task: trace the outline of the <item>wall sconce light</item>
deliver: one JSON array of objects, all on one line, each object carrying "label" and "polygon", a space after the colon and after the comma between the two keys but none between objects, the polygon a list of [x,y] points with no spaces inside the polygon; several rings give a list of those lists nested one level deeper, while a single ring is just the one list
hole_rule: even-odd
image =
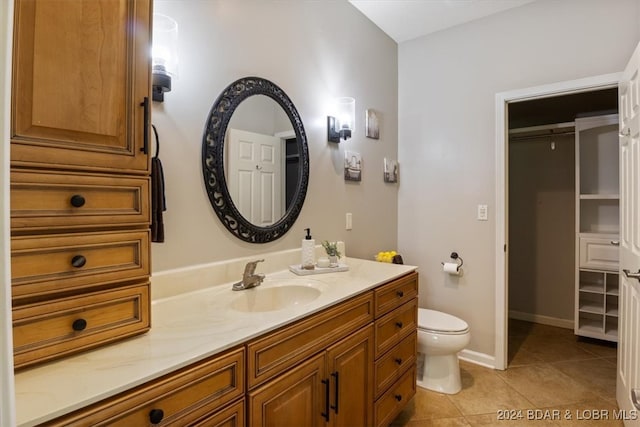
[{"label": "wall sconce light", "polygon": [[165,15],[159,14],[154,14],[153,31],[152,66],[152,97],[153,101],[164,102],[164,92],[171,91],[171,85],[172,77],[177,77],[178,63],[178,52],[177,48],[178,32],[178,25],[175,20]]},{"label": "wall sconce light", "polygon": [[335,116],[327,116],[327,129],[328,141],[336,143],[339,143],[341,139],[345,140],[351,138],[355,123],[355,99],[350,97],[344,97],[335,99]]}]

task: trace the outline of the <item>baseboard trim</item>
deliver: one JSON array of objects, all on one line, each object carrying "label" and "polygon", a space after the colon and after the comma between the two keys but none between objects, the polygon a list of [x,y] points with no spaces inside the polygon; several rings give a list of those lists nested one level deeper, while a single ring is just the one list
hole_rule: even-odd
[{"label": "baseboard trim", "polygon": [[513,310],[509,310],[509,318],[537,323],[552,326],[564,328],[574,330],[574,320],[564,319],[523,312]]},{"label": "baseboard trim", "polygon": [[466,349],[464,349],[458,353],[458,358],[461,360],[478,365],[492,369],[495,369],[495,357],[490,355]]}]

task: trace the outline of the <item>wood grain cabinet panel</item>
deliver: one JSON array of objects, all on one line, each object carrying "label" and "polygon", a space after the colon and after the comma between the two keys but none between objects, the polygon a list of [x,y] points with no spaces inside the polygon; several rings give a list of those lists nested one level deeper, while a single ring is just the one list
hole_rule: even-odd
[{"label": "wood grain cabinet panel", "polygon": [[391,312],[381,318],[376,320],[375,333],[376,357],[378,357],[400,342],[403,338],[417,330],[417,298],[414,299]]},{"label": "wood grain cabinet panel", "polygon": [[47,173],[40,171],[20,171],[12,170],[11,175],[11,231],[35,231],[57,229],[99,228],[133,226],[147,226],[150,222],[150,181],[148,177],[118,177],[107,175],[96,175],[65,173]]},{"label": "wood grain cabinet panel", "polygon": [[377,398],[387,389],[410,367],[415,365],[417,357],[417,333],[413,333],[409,335],[375,362],[375,394]]},{"label": "wood grain cabinet panel", "polygon": [[13,238],[11,243],[12,253],[11,259],[12,271],[12,299],[17,300],[38,297],[89,288],[127,280],[146,279],[150,273],[150,255],[149,230],[140,231],[53,235],[26,236]]},{"label": "wood grain cabinet panel", "polygon": [[374,294],[375,316],[378,317],[417,297],[418,293],[418,273],[413,272],[408,275],[376,288]]},{"label": "wood grain cabinet panel", "polygon": [[380,398],[375,402],[374,413],[375,418],[374,425],[377,427],[388,426],[416,393],[416,369],[415,365],[404,373],[402,377]]},{"label": "wood grain cabinet panel", "polygon": [[320,354],[294,367],[277,379],[249,392],[248,397],[249,407],[248,426],[253,427],[274,426],[294,426],[317,427],[325,426],[326,420],[323,414],[329,414],[329,396],[330,386],[326,380],[326,367],[324,354]]},{"label": "wood grain cabinet panel", "polygon": [[149,96],[150,78],[149,52],[151,28],[151,0],[16,0],[13,62],[11,160],[12,166],[111,171],[118,170],[127,173],[149,173],[149,157],[142,151],[148,131],[145,127],[144,98]]},{"label": "wood grain cabinet panel", "polygon": [[243,399],[218,411],[213,415],[197,422],[191,425],[191,427],[245,427],[245,401]]},{"label": "wood grain cabinet panel", "polygon": [[45,426],[119,426],[123,427],[157,425],[178,427],[195,424],[200,426],[219,425],[242,425],[242,415],[232,415],[239,412],[242,405],[230,407],[230,412],[216,413],[224,406],[242,397],[244,393],[244,347],[219,355],[214,356],[131,390],[64,417],[58,418]]},{"label": "wood grain cabinet panel", "polygon": [[297,363],[322,350],[337,340],[352,333],[373,320],[373,300],[371,292],[367,292],[346,302],[340,304],[266,336],[253,341],[248,344],[248,385],[252,388],[277,375],[291,368]]},{"label": "wood grain cabinet panel", "polygon": [[118,339],[148,331],[150,324],[148,301],[149,297],[149,283],[142,285],[119,288],[115,290],[92,293],[74,297],[21,306],[13,310],[13,327],[14,361],[16,368],[21,368],[41,361],[59,357],[79,349],[86,349]]}]

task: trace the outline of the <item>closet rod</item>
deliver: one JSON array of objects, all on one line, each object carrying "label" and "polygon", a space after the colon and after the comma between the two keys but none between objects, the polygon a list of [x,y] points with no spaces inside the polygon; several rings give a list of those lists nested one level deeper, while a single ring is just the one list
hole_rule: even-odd
[{"label": "closet rod", "polygon": [[517,136],[509,136],[509,142],[516,142],[536,139],[551,138],[559,136],[570,135],[574,135],[576,131],[564,131],[566,132],[561,132],[546,134],[539,135]]}]

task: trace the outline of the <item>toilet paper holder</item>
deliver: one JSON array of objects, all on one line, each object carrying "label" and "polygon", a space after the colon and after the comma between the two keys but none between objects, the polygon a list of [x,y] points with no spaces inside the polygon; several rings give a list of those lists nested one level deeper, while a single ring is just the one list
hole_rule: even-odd
[{"label": "toilet paper holder", "polygon": [[[456,261],[458,265],[457,264],[456,270],[459,271],[463,264],[463,260],[456,251],[452,252],[451,251],[450,258]],[[441,263],[444,267],[445,263],[446,262],[442,262]]]}]

